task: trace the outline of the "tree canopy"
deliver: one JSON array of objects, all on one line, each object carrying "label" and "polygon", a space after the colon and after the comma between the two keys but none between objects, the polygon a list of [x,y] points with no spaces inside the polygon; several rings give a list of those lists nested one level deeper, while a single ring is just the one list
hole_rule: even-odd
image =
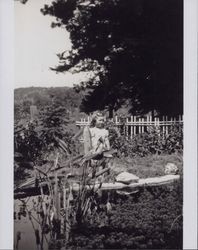
[{"label": "tree canopy", "polygon": [[181,0],[111,0],[55,0],[49,5],[45,5],[41,11],[45,15],[47,14],[56,17],[56,22],[52,22],[52,27],[65,27],[70,33],[70,37],[72,44],[72,49],[59,54],[60,64],[54,69],[58,72],[62,72],[70,70],[77,71],[84,71],[93,72],[90,78],[87,82],[83,82],[76,88],[81,90],[86,89],[86,93],[82,102],[81,109],[86,112],[90,112],[99,109],[109,108],[110,111],[118,109],[126,100],[130,100],[131,113],[146,113],[153,110],[157,110],[161,114],[181,114],[183,109],[183,6]]}]

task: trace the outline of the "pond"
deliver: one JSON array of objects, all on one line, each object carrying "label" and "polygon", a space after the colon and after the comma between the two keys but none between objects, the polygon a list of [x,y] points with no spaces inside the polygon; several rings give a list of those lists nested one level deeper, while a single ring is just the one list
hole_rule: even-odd
[{"label": "pond", "polygon": [[27,249],[31,250],[42,249],[43,247],[43,250],[48,249],[49,235],[43,235],[43,239],[42,239],[40,222],[39,215],[36,210],[35,207],[34,203],[37,198],[38,200],[38,197],[31,197],[26,199],[20,200],[15,200],[15,205],[14,203],[15,209],[14,216],[15,221],[14,222],[14,249],[19,250],[27,250]]},{"label": "pond", "polygon": [[[181,185],[176,184],[173,186],[168,186],[160,188],[155,187],[146,189],[142,188],[138,192],[131,194],[112,192],[110,196],[106,193],[101,194],[98,198],[98,214],[89,220],[87,225],[77,229],[74,229],[70,239],[69,249],[94,249],[98,248],[105,249],[156,249],[182,249],[182,198]],[[41,207],[39,206],[41,197],[39,196],[32,197],[20,200],[15,200],[15,250],[24,250],[28,249],[32,250],[65,249],[65,236],[62,234],[59,240],[53,240],[57,237],[53,233],[47,226],[49,224],[46,220],[44,225],[42,221],[43,216]],[[111,205],[111,212],[107,215],[105,211],[107,198]],[[42,225],[44,234],[41,233],[41,227]],[[49,199],[46,195],[44,199]]]}]

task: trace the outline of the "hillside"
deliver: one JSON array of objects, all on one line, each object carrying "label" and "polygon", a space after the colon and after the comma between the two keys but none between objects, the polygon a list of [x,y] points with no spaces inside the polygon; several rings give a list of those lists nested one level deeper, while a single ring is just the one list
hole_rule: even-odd
[{"label": "hillside", "polygon": [[31,87],[27,88],[19,88],[15,89],[14,94],[14,104],[15,116],[15,120],[20,120],[18,119],[24,118],[30,114],[30,106],[32,105],[36,105],[38,110],[42,110],[43,109],[47,106],[51,105],[55,102],[57,106],[67,107],[66,108],[70,114],[71,114],[74,119],[80,116],[79,109],[83,95],[80,93],[76,93],[74,89],[69,87],[52,87],[48,88],[40,87]]}]

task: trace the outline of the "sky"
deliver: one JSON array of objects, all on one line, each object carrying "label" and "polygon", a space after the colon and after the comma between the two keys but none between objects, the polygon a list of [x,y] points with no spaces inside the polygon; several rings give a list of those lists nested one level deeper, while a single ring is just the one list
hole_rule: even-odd
[{"label": "sky", "polygon": [[72,74],[68,72],[64,73],[57,73],[48,68],[58,65],[58,58],[55,54],[71,49],[71,43],[69,37],[69,33],[63,28],[56,28],[52,29],[50,25],[54,18],[50,16],[44,16],[39,10],[46,4],[50,3],[53,0],[29,0],[25,5],[15,0],[15,88],[22,87],[40,86],[44,87],[61,86],[73,86],[86,76],[82,74]]}]

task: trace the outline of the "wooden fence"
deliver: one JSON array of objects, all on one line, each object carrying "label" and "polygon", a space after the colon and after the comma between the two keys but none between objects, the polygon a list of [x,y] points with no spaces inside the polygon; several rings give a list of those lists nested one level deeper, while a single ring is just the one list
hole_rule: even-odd
[{"label": "wooden fence", "polygon": [[[145,132],[147,132],[153,128],[159,129],[159,131],[162,131],[164,135],[165,134],[169,134],[171,128],[172,128],[179,125],[179,128],[182,129],[183,123],[183,118],[180,114],[178,117],[171,117],[165,116],[152,118],[152,116],[141,117],[133,116],[127,118],[123,120],[116,116],[112,121],[116,127],[118,127],[119,131],[123,132],[127,138],[131,138],[135,135],[137,134],[141,134]],[[83,118],[79,121],[76,121],[76,125],[81,128],[85,126],[90,124],[90,117],[86,117],[88,118]]]}]

